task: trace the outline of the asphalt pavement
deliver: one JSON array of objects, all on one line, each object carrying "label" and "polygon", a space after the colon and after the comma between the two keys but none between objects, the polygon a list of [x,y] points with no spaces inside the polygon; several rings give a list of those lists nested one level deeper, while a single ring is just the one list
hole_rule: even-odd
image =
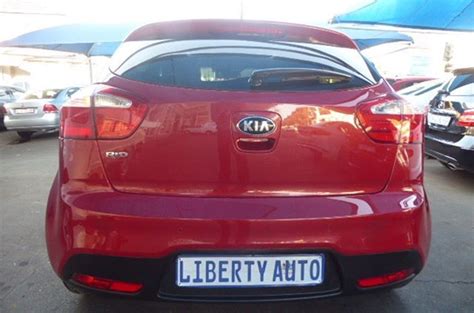
[{"label": "asphalt pavement", "polygon": [[428,263],[421,274],[407,286],[390,292],[313,301],[249,304],[210,304],[164,303],[72,294],[65,289],[50,267],[45,246],[44,233],[44,222],[45,208],[49,189],[57,168],[57,133],[37,135],[29,142],[20,142],[15,132],[0,132],[0,312],[73,312],[80,313],[111,312],[223,312],[227,313],[236,312],[378,312],[474,312],[474,175],[461,172],[452,172],[434,160],[426,160],[426,186],[431,205],[433,225],[433,235],[430,255]]}]

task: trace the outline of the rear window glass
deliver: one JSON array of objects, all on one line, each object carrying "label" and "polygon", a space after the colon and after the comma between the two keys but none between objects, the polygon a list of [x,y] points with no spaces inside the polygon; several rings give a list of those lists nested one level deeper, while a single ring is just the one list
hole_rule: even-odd
[{"label": "rear window glass", "polygon": [[469,84],[474,83],[474,74],[462,74],[464,75],[460,75],[453,77],[447,88],[449,89],[447,91],[451,92],[456,89],[466,85]]},{"label": "rear window glass", "polygon": [[424,94],[436,89],[440,89],[443,83],[444,82],[440,80],[436,80],[434,81],[429,81],[418,83],[409,87],[399,90],[398,93],[402,95],[414,95],[416,96]]},{"label": "rear window glass", "polygon": [[25,94],[23,98],[24,100],[43,99],[52,99],[56,98],[61,91],[60,89],[46,89],[48,90],[31,91]]},{"label": "rear window glass", "polygon": [[[113,60],[112,72],[125,78],[153,84],[201,89],[226,90],[319,90],[352,88],[370,85],[374,83],[374,79],[366,63],[357,50],[344,48],[329,47],[325,48],[284,43],[265,43],[246,41],[231,41],[188,40],[182,41],[156,42],[125,55],[119,52],[123,60]],[[254,83],[258,73],[259,83]],[[339,54],[333,52],[338,50]]]},{"label": "rear window glass", "polygon": [[428,88],[424,88],[424,89],[414,94],[416,95],[416,96],[424,94],[429,92],[435,89],[439,89],[441,87],[441,83],[434,85]]},{"label": "rear window glass", "polygon": [[450,93],[450,95],[455,96],[467,96],[474,97],[474,82],[462,86],[458,88],[457,88]]},{"label": "rear window glass", "polygon": [[418,86],[418,83],[417,85],[411,86],[407,88],[403,89],[401,89],[398,93],[402,95],[409,95],[424,89],[426,87],[424,86]]}]

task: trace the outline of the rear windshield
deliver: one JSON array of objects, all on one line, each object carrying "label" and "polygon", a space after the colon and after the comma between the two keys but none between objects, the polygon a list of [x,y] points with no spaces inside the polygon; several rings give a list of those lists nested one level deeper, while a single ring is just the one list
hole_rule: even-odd
[{"label": "rear windshield", "polygon": [[462,74],[464,75],[459,75],[452,78],[451,82],[448,84],[447,89],[448,92],[451,92],[458,88],[459,88],[468,84],[474,83],[474,74]]},{"label": "rear windshield", "polygon": [[117,75],[132,80],[161,85],[201,89],[226,90],[322,90],[356,88],[373,84],[375,80],[367,64],[358,51],[354,49],[332,47],[313,44],[250,41],[246,40],[186,40],[170,41],[140,42],[126,42],[120,47],[112,61],[111,71]]},{"label": "rear windshield", "polygon": [[442,81],[438,81],[432,82],[434,81],[428,81],[430,82],[425,82],[419,83],[403,89],[399,90],[398,93],[402,95],[414,95],[416,96],[424,94],[429,92],[435,89],[440,89],[442,84]]},{"label": "rear windshield", "polygon": [[450,95],[455,96],[469,96],[473,98],[474,98],[474,82],[462,86],[458,88],[457,88],[450,93]]},{"label": "rear windshield", "polygon": [[61,91],[61,89],[46,89],[48,90],[30,91],[24,95],[23,99],[25,100],[42,99],[52,99],[56,98]]},{"label": "rear windshield", "polygon": [[438,83],[440,84],[437,84],[427,88],[425,88],[422,90],[415,93],[414,95],[417,96],[427,93],[433,90],[438,89],[441,87],[442,83]]}]

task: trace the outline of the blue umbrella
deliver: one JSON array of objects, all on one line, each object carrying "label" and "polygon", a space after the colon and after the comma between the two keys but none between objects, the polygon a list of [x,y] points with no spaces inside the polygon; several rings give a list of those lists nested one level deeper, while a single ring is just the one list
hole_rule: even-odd
[{"label": "blue umbrella", "polygon": [[[82,54],[88,57],[95,56],[111,56],[121,43],[131,31],[141,25],[137,23],[128,23],[124,24],[75,24],[55,26],[27,33],[8,41],[0,42],[0,47],[13,47],[34,48],[61,51]],[[346,28],[335,29],[345,33],[350,37],[358,44],[360,49],[365,49],[380,44],[399,41],[412,42],[412,38],[394,31],[366,30],[362,30]]]},{"label": "blue umbrella", "polygon": [[[75,24],[56,26],[39,30],[24,34],[8,41],[0,42],[0,47],[12,47],[35,48],[62,51],[83,54],[88,57],[95,56],[111,56],[120,44],[132,30],[141,25],[137,23],[128,23],[126,24]],[[336,29],[345,33],[354,40],[358,44],[360,49],[364,49],[373,46],[389,42],[401,41],[412,42],[412,38],[394,31],[366,30],[343,28]]]},{"label": "blue umbrella", "polygon": [[133,29],[137,28],[140,24],[126,23],[128,24],[74,24],[55,26],[27,33],[7,41],[0,42],[0,47],[33,48],[68,52],[82,54],[89,58],[90,81],[93,82],[92,64],[89,57],[98,56],[111,56],[122,42]]},{"label": "blue umbrella", "polygon": [[88,57],[95,56],[111,56],[120,44],[133,29],[141,24],[135,24],[128,23],[126,24],[74,24],[55,26],[27,33],[7,41],[0,42],[0,47],[12,47],[33,48],[62,51],[82,54]]},{"label": "blue umbrella", "polygon": [[413,28],[454,31],[474,31],[474,0],[375,0],[374,2],[357,10],[333,17],[332,23],[374,24]]},{"label": "blue umbrella", "polygon": [[396,31],[372,30],[359,29],[336,26],[334,29],[335,30],[343,33],[350,37],[358,46],[362,50],[370,48],[379,45],[389,43],[400,42],[409,43],[413,43],[413,38],[405,34],[400,33]]}]

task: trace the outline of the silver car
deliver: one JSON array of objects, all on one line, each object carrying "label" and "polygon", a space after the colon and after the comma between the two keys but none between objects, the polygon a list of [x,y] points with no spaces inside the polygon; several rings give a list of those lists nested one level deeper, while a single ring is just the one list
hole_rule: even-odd
[{"label": "silver car", "polygon": [[13,86],[0,85],[0,128],[1,130],[5,129],[4,124],[4,117],[5,113],[4,104],[7,103],[16,101],[23,96],[25,92],[23,89]]},{"label": "silver car", "polygon": [[22,139],[29,139],[34,132],[44,130],[51,130],[59,128],[59,113],[62,106],[80,87],[70,87],[63,89],[49,89],[27,92],[21,99],[16,102],[9,103],[4,105],[6,112],[4,119],[5,127],[9,130],[15,130]]}]

